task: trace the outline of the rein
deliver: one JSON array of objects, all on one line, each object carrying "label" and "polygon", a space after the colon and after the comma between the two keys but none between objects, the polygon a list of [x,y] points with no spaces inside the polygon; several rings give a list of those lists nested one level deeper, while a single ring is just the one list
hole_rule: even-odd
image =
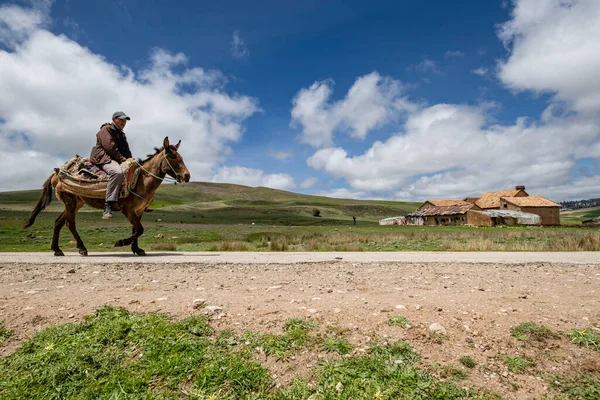
[{"label": "rein", "polygon": [[[157,179],[161,181],[165,181],[169,183],[177,183],[177,179],[171,177],[166,175],[162,178],[154,174],[142,166],[142,164],[135,158],[135,164],[144,172],[150,176]],[[176,172],[168,160],[164,153],[163,156],[169,167],[173,172],[175,176],[179,176],[180,174]],[[128,188],[128,192],[145,201],[148,203],[152,202],[139,195],[132,190]]]}]

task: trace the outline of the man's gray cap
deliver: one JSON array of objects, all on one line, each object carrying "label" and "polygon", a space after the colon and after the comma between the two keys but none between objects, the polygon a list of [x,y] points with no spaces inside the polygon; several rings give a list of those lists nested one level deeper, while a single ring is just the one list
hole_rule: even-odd
[{"label": "man's gray cap", "polygon": [[125,114],[125,113],[121,111],[117,111],[112,115],[112,119],[123,119],[130,120],[130,117]]}]

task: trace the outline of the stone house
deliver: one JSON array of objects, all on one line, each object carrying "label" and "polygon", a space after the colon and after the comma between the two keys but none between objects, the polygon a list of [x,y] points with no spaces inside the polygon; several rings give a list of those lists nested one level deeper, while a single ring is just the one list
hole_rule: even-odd
[{"label": "stone house", "polygon": [[498,223],[515,223],[517,217],[511,217],[507,215],[490,216],[481,213],[493,210],[500,210],[540,215],[541,225],[560,225],[559,205],[541,196],[530,196],[525,190],[525,186],[519,185],[515,189],[483,193],[480,197],[469,197],[462,200],[426,200],[415,213],[408,213],[413,217],[423,218],[422,224],[427,225],[448,225],[469,224],[481,226],[492,226]]},{"label": "stone house", "polygon": [[541,218],[541,225],[560,225],[560,205],[549,200],[541,196],[529,196],[525,197],[501,197],[501,209],[506,210],[520,211],[525,213],[538,214]]}]

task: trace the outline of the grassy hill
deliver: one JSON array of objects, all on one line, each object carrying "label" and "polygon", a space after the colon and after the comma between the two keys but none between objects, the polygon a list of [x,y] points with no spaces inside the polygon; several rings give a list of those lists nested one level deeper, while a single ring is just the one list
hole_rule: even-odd
[{"label": "grassy hill", "polygon": [[[204,223],[240,223],[252,221],[273,224],[289,224],[300,225],[333,222],[330,220],[351,220],[353,215],[364,221],[374,222],[386,217],[403,215],[416,209],[421,203],[412,203],[366,200],[339,199],[301,194],[263,187],[253,187],[232,184],[199,182],[178,185],[165,185],[160,188],[150,209],[159,209],[165,207],[199,213]],[[320,213],[320,220],[316,221],[313,213],[316,208]]]},{"label": "grassy hill", "polygon": [[[313,210],[318,209],[323,222],[330,220],[351,220],[353,215],[361,220],[374,222],[387,217],[402,215],[415,210],[421,203],[413,203],[386,201],[339,199],[301,194],[263,187],[253,187],[232,184],[200,182],[192,182],[187,184],[169,185],[163,184],[159,189],[150,208],[154,210],[166,210],[178,211],[177,218],[181,219],[183,213],[195,218],[202,218],[202,223],[240,223],[250,221],[285,224],[290,223],[303,225],[302,220],[315,222]],[[25,191],[0,192],[0,205],[5,209],[25,211],[32,209],[40,194],[40,190],[29,190]],[[60,208],[60,204],[54,200],[48,210],[57,212]]]},{"label": "grassy hill", "polygon": [[[154,251],[600,251],[596,229],[573,229],[568,227],[541,229],[534,227],[494,227],[490,228],[462,226],[379,226],[378,221],[383,218],[402,215],[415,209],[421,204],[389,201],[340,199],[306,195],[261,187],[214,183],[195,182],[184,184],[160,186],[149,212],[142,217],[145,231],[140,240],[141,247]],[[57,200],[38,216],[35,225],[24,231],[21,227],[40,195],[40,190],[0,193],[0,251],[48,251],[55,221],[63,207]],[[118,212],[114,219],[107,221],[100,218],[102,211],[84,207],[77,216],[77,229],[90,251],[115,251],[114,242],[131,234],[130,224]],[[565,223],[575,225],[600,213],[599,208],[570,212],[562,216]],[[60,246],[67,251],[74,251],[76,245],[66,227],[59,238]],[[357,225],[353,224],[352,216],[357,216]],[[320,216],[314,216],[314,209],[319,210]],[[126,253],[129,248],[117,248]]]},{"label": "grassy hill", "polygon": [[[318,225],[352,220],[352,216],[356,216],[361,222],[374,223],[383,218],[403,215],[418,208],[422,203],[412,202],[398,202],[382,200],[363,200],[341,199],[300,194],[282,190],[223,183],[191,182],[186,184],[170,185],[164,184],[160,187],[150,208],[156,211],[174,212],[165,216],[168,220],[204,223],[216,223],[229,224],[249,222],[286,225],[293,224],[304,225],[309,224]],[[30,211],[40,196],[40,189],[20,191],[0,192],[0,208],[6,211]],[[600,216],[600,207],[594,207],[561,212],[561,223],[567,225],[579,225],[583,221]],[[62,210],[61,204],[54,199],[46,211],[57,212]],[[316,221],[313,215],[313,209],[319,209],[321,217]]]},{"label": "grassy hill", "polygon": [[581,224],[583,221],[592,219],[596,217],[600,216],[600,207],[594,207],[590,208],[584,208],[580,209],[561,212],[560,216],[562,224],[572,225],[573,224]]}]

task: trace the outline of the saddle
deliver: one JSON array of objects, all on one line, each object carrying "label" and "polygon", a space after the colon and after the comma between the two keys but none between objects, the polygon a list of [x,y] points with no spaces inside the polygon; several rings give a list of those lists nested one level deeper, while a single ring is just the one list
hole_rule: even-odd
[{"label": "saddle", "polygon": [[[86,158],[76,155],[64,164],[61,168],[57,169],[59,180],[57,187],[57,192],[60,191],[68,192],[82,197],[103,199],[105,198],[108,181],[108,176],[106,172],[102,170]],[[136,185],[141,169],[134,158],[130,158],[121,164],[122,172],[125,178],[120,191],[119,198],[126,198]]]}]

